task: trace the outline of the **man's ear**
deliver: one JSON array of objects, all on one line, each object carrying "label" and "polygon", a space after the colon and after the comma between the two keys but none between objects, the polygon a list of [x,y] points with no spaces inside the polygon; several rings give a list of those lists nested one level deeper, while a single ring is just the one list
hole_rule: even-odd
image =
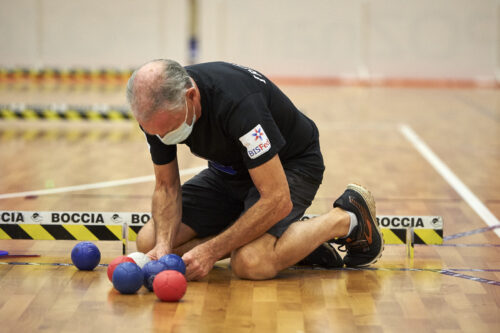
[{"label": "man's ear", "polygon": [[195,98],[197,94],[195,87],[190,87],[192,88],[187,89],[186,93],[186,97],[192,101],[194,101]]}]

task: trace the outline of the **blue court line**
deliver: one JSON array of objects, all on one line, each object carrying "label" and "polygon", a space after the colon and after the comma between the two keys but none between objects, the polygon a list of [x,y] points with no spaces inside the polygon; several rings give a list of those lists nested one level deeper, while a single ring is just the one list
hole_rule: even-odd
[{"label": "blue court line", "polygon": [[[500,247],[500,244],[434,244],[430,246],[434,246],[451,247]],[[416,244],[419,246],[420,246],[420,244]]]},{"label": "blue court line", "polygon": [[[0,261],[0,265],[28,265],[47,266],[74,266],[74,264],[70,263],[46,263],[26,262],[6,262]],[[109,265],[107,264],[99,264],[96,266],[106,267]]]},{"label": "blue court line", "polygon": [[[331,269],[320,267],[293,266],[287,269],[294,270],[316,270],[361,271],[372,271],[413,272],[431,272],[454,277],[470,280],[491,285],[500,286],[500,281],[492,280],[459,273],[457,272],[500,272],[500,269],[475,269],[461,268],[439,269],[411,268],[393,268],[375,267],[353,268],[349,267],[341,268],[335,268]],[[47,266],[75,266],[71,263],[44,263],[22,262],[4,262],[0,261],[0,265],[24,265]],[[107,267],[107,264],[100,264],[97,266]]]},{"label": "blue court line", "polygon": [[[434,272],[440,272],[444,269],[420,268],[392,267],[355,267],[333,268],[333,269],[314,266],[293,266],[288,269],[297,270],[347,270],[345,271],[353,270],[360,271],[358,270],[377,271],[417,271],[421,272],[425,271]],[[0,264],[5,265],[28,265],[51,266],[75,266],[71,263],[33,262],[4,262],[0,261]],[[500,269],[492,269],[470,268],[449,268],[443,270],[454,272],[500,272]],[[99,264],[98,267],[107,267],[109,264]]]},{"label": "blue court line", "polygon": [[459,96],[457,95],[456,94],[455,99],[468,106],[474,111],[476,111],[494,120],[499,121],[500,121],[500,117],[496,114],[495,115],[494,110],[479,104],[463,96]]},{"label": "blue court line", "polygon": [[500,281],[491,280],[483,278],[475,277],[474,276],[457,273],[451,270],[443,270],[438,272],[439,273],[445,275],[461,278],[469,280],[488,284],[498,286],[500,286]]},{"label": "blue court line", "polygon": [[[446,243],[448,244],[414,244],[415,247],[420,246],[424,246],[443,247],[500,247],[500,244],[452,244]],[[406,244],[385,244],[385,246],[406,246]]]},{"label": "blue court line", "polygon": [[466,269],[468,268],[460,269],[433,269],[411,268],[391,268],[375,267],[353,268],[349,267],[341,268],[337,268],[331,269],[319,267],[300,267],[294,266],[289,268],[290,269],[299,270],[303,269],[304,270],[308,269],[317,270],[336,270],[343,271],[341,270],[350,271],[391,271],[395,272],[400,271],[404,272],[408,271],[413,272],[427,272],[438,273],[444,275],[466,279],[472,281],[489,284],[490,285],[500,286],[500,281],[492,280],[459,273],[457,272],[500,272],[500,269]]},{"label": "blue court line", "polygon": [[468,236],[475,234],[482,233],[492,230],[493,230],[497,228],[500,228],[500,224],[499,224],[491,226],[477,229],[476,229],[469,231],[455,234],[443,237],[444,242],[445,241]]},{"label": "blue court line", "polygon": [[339,270],[360,270],[383,271],[403,271],[434,272],[440,272],[444,271],[457,272],[461,271],[464,272],[500,272],[500,269],[483,269],[461,268],[438,269],[426,268],[412,268],[396,267],[392,268],[378,267],[364,267],[360,268],[350,267],[346,267]]}]

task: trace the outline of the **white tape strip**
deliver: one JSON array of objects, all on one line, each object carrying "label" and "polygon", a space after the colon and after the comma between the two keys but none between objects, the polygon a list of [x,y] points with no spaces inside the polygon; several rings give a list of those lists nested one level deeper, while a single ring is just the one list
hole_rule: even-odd
[{"label": "white tape strip", "polygon": [[[79,185],[73,186],[50,189],[11,193],[0,194],[0,199],[5,199],[21,197],[32,196],[37,196],[54,194],[95,189],[127,185],[146,182],[154,181],[154,175],[149,175],[151,176],[146,176],[131,178],[120,180],[102,182]],[[186,169],[180,171],[180,176],[188,175],[192,174],[197,173],[206,168],[205,166],[201,167],[198,167]]]},{"label": "white tape strip", "polygon": [[[487,225],[492,226],[500,223],[500,222],[482,202],[477,197],[441,160],[409,126],[402,124],[400,127],[400,131],[405,137],[416,149],[435,169],[463,199],[481,218]],[[500,237],[500,230],[497,229],[493,231]]]}]

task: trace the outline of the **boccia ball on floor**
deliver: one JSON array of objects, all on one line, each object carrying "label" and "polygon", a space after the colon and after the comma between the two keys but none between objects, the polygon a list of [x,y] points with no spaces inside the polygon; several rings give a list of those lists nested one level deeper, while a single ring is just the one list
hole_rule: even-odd
[{"label": "boccia ball on floor", "polygon": [[174,270],[180,272],[181,274],[185,274],[186,270],[185,264],[181,257],[175,254],[168,254],[163,256],[158,260],[164,263],[166,265],[168,270]]},{"label": "boccia ball on floor", "polygon": [[127,255],[127,256],[133,259],[138,266],[142,269],[147,262],[151,261],[151,259],[145,254],[141,252],[134,252]]},{"label": "boccia ball on floor", "polygon": [[113,273],[116,267],[120,264],[124,262],[130,262],[135,263],[135,262],[132,258],[125,256],[121,256],[114,258],[109,264],[107,270],[107,274],[110,281],[112,282],[112,279]]},{"label": "boccia ball on floor", "polygon": [[74,265],[80,270],[92,270],[99,264],[101,257],[100,252],[96,245],[90,242],[86,241],[84,242],[80,242],[73,247],[71,254],[71,259]]},{"label": "boccia ball on floor", "polygon": [[153,282],[153,290],[156,295],[160,300],[172,302],[173,301],[179,301],[184,295],[187,287],[187,283],[184,275],[177,271],[173,270],[167,270],[163,271],[156,275]]},{"label": "boccia ball on floor", "polygon": [[141,287],[143,285],[144,275],[141,268],[135,263],[129,262],[123,262],[116,266],[112,276],[112,280],[114,288],[123,294],[133,294],[137,292]]},{"label": "boccia ball on floor", "polygon": [[142,269],[144,274],[144,285],[149,291],[153,291],[153,282],[156,275],[165,270],[167,270],[167,266],[162,262],[158,260],[153,260],[147,263],[146,263]]}]

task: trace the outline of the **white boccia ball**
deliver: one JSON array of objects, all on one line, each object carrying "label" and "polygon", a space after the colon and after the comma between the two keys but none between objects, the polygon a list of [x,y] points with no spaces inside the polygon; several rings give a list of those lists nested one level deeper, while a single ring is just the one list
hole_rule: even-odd
[{"label": "white boccia ball", "polygon": [[142,269],[144,265],[150,261],[152,260],[145,254],[141,252],[133,252],[128,255],[128,257],[132,258],[138,266]]}]

